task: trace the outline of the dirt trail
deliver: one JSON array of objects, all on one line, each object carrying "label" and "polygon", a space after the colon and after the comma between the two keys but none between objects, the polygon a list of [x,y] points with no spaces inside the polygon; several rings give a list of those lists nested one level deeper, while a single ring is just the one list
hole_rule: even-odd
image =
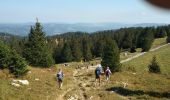
[{"label": "dirt trail", "polygon": [[66,94],[72,90],[70,87],[69,89],[60,95],[58,95],[60,96],[55,99],[57,100],[65,100],[64,97]]},{"label": "dirt trail", "polygon": [[[93,66],[89,66],[88,70],[86,67],[82,67],[79,69],[75,69],[73,73],[73,80],[75,84],[73,88],[69,89],[66,91],[55,100],[65,100],[65,99],[64,98],[69,92],[78,91],[75,95],[77,96],[76,98],[72,95],[71,94],[70,98],[66,99],[67,100],[93,100],[93,97],[87,97],[86,90],[89,89],[91,90],[96,88],[95,87],[94,77],[89,76],[88,77],[87,72],[92,71],[94,71],[97,66],[98,65]],[[148,52],[143,52],[141,53],[136,55],[125,60],[122,60],[121,63],[124,63],[134,59],[143,55],[147,53]],[[149,52],[152,52],[157,50],[170,44],[170,43],[168,44],[166,44],[155,48],[150,50]],[[128,99],[125,97],[120,95],[121,98],[124,99]]]},{"label": "dirt trail", "polygon": [[[136,55],[121,61],[120,63],[124,63],[130,61],[143,55],[149,52],[143,52],[141,53],[140,53]],[[170,45],[170,43],[160,46],[157,47],[150,50],[148,51],[151,52],[155,51],[163,47]]]}]

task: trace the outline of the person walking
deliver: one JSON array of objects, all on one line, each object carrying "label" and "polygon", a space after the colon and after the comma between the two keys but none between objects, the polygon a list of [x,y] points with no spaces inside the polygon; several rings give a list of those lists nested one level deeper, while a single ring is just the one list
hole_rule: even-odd
[{"label": "person walking", "polygon": [[63,79],[64,75],[61,69],[59,69],[59,72],[57,74],[57,80],[59,85],[59,89],[63,88],[62,87]]},{"label": "person walking", "polygon": [[106,77],[106,81],[108,81],[110,78],[111,73],[112,74],[109,67],[108,66],[105,72]]},{"label": "person walking", "polygon": [[97,68],[95,70],[95,77],[96,75],[95,79],[96,77],[95,82],[98,80],[99,84],[100,87],[101,80],[102,68],[101,64],[99,64]]}]

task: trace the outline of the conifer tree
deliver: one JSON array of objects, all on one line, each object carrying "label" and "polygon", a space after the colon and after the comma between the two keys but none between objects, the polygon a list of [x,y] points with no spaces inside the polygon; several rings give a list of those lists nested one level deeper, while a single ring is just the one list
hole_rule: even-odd
[{"label": "conifer tree", "polygon": [[117,45],[114,40],[108,39],[106,42],[105,49],[104,47],[102,58],[102,63],[101,61],[102,66],[106,67],[109,66],[111,70],[111,71],[115,72],[120,70],[120,60],[119,53],[119,49]]},{"label": "conifer tree", "polygon": [[72,39],[71,45],[71,49],[73,58],[73,61],[81,61],[82,55],[82,53],[80,43],[77,39],[73,38],[75,39]]},{"label": "conifer tree", "polygon": [[150,65],[148,66],[149,68],[149,72],[154,73],[160,73],[161,72],[160,67],[157,61],[156,60],[156,56],[154,56],[152,60]]},{"label": "conifer tree", "polygon": [[67,41],[64,45],[64,46],[61,52],[61,57],[60,55],[62,62],[68,62],[72,61],[73,58],[70,45]]},{"label": "conifer tree", "polygon": [[143,52],[149,51],[151,47],[154,40],[154,34],[152,30],[152,28],[147,28],[144,30],[143,31],[140,36],[140,44]]},{"label": "conifer tree", "polygon": [[0,42],[0,69],[4,69],[5,68],[9,69],[9,71],[15,75],[17,77],[24,75],[28,71],[27,67],[27,63],[26,63],[25,59],[23,59],[19,54],[18,55],[16,51],[12,49],[7,46],[1,41]]},{"label": "conifer tree", "polygon": [[31,27],[30,32],[28,37],[28,41],[25,45],[24,56],[26,59],[30,64],[30,65],[42,67],[50,67],[54,62],[52,56],[52,54],[49,49],[47,45],[47,41],[45,36],[45,32],[44,34],[43,29],[40,23],[37,21],[34,27]]},{"label": "conifer tree", "polygon": [[92,53],[91,49],[90,40],[87,40],[87,37],[83,39],[82,44],[83,48],[82,46],[83,52],[83,56],[85,61],[90,61],[92,58]]},{"label": "conifer tree", "polygon": [[122,45],[124,49],[128,49],[132,47],[132,37],[130,33],[125,33],[125,36],[124,36]]},{"label": "conifer tree", "polygon": [[0,42],[0,69],[3,69],[9,67],[10,63],[10,56],[11,58],[10,52],[11,52],[8,46],[6,46],[1,40]]}]

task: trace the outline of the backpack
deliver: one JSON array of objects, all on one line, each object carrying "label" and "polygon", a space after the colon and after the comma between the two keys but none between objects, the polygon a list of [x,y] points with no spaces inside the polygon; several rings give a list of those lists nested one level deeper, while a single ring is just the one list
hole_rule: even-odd
[{"label": "backpack", "polygon": [[58,79],[62,79],[63,77],[63,73],[57,73],[57,77]]},{"label": "backpack", "polygon": [[109,73],[109,70],[106,70],[106,74],[108,77]]},{"label": "backpack", "polygon": [[96,75],[100,75],[101,73],[99,69],[96,69]]}]

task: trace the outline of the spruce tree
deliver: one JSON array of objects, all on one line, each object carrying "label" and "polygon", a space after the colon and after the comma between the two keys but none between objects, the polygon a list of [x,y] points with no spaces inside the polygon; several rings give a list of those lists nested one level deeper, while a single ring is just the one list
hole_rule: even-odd
[{"label": "spruce tree", "polygon": [[142,51],[145,52],[149,51],[151,47],[154,40],[154,34],[152,30],[152,28],[145,28],[145,31],[144,29],[140,36],[140,40]]},{"label": "spruce tree", "polygon": [[82,46],[83,52],[83,56],[85,61],[90,61],[92,58],[92,53],[91,49],[90,40],[87,39],[87,37],[83,39],[82,44],[83,48]]},{"label": "spruce tree", "polygon": [[28,37],[28,41],[25,45],[24,56],[26,59],[30,64],[30,65],[42,67],[50,67],[54,62],[52,56],[52,54],[49,49],[47,45],[47,41],[45,35],[45,34],[42,29],[43,29],[40,23],[37,21],[34,27],[31,27],[30,32]]},{"label": "spruce tree", "polygon": [[130,33],[125,33],[125,36],[124,36],[122,45],[123,49],[128,49],[132,47],[132,37]]},{"label": "spruce tree", "polygon": [[0,42],[0,69],[8,68],[10,64],[10,59],[11,55],[10,54],[11,52],[8,46],[6,45],[1,41]]},{"label": "spruce tree", "polygon": [[66,42],[64,45],[63,49],[62,49],[60,57],[61,57],[62,62],[68,62],[72,61],[73,58],[71,49],[70,44]]},{"label": "spruce tree", "polygon": [[75,39],[72,39],[71,44],[71,48],[73,59],[73,61],[81,61],[82,57],[82,53],[80,43],[77,39],[73,38]]},{"label": "spruce tree", "polygon": [[92,46],[94,46],[94,50],[93,51],[96,57],[102,57],[103,49],[105,44],[104,40],[100,39],[96,40],[98,41]]},{"label": "spruce tree", "polygon": [[157,61],[156,60],[156,56],[154,56],[152,60],[150,65],[148,66],[149,70],[149,72],[154,73],[160,73],[161,72],[160,67]]},{"label": "spruce tree", "polygon": [[102,58],[102,63],[101,61],[102,66],[106,67],[109,66],[111,70],[111,71],[115,72],[120,70],[120,62],[119,49],[117,45],[114,40],[108,39],[106,42],[105,49],[104,47]]},{"label": "spruce tree", "polygon": [[0,68],[2,69],[6,68],[7,69],[17,77],[24,75],[28,71],[27,67],[27,63],[26,63],[25,59],[23,59],[19,54],[18,55],[16,51],[12,49],[7,46],[1,41],[0,42]]}]

